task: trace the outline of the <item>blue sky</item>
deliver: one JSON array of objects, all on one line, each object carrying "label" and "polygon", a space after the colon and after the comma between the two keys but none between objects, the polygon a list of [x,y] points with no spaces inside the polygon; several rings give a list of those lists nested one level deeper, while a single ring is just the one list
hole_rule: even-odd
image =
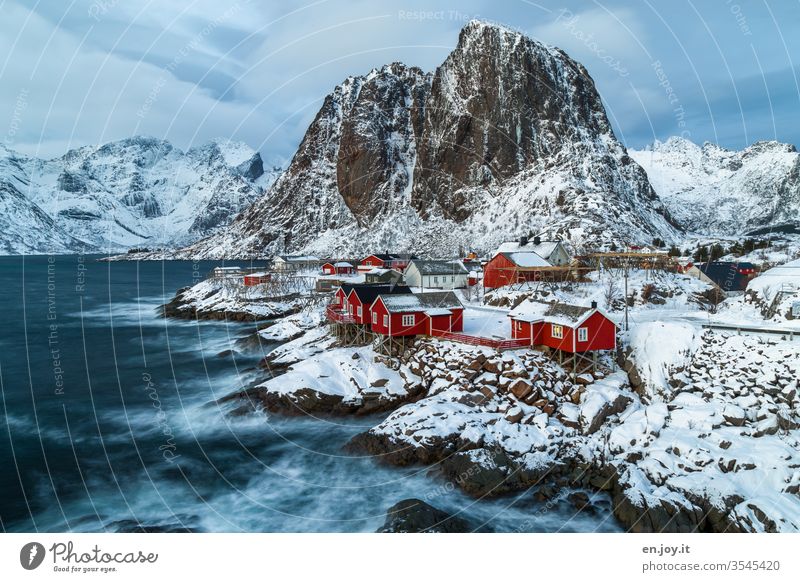
[{"label": "blue sky", "polygon": [[562,49],[585,65],[595,80],[617,134],[629,148],[676,135],[738,149],[761,139],[800,143],[800,3],[735,0],[611,1],[425,1],[335,0],[260,2],[255,0],[193,1],[108,0],[47,2],[0,0],[0,127],[6,147],[46,157],[59,155],[69,148],[143,134],[169,139],[183,149],[216,137],[239,139],[259,150],[269,163],[282,164],[289,159],[328,92],[345,78],[397,60],[433,71],[455,45],[460,28],[472,17],[500,22]]}]

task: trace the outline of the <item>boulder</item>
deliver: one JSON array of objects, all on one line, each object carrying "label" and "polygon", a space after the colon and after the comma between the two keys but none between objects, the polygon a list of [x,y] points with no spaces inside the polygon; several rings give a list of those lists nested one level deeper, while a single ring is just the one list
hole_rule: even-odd
[{"label": "boulder", "polygon": [[387,510],[385,523],[376,531],[380,533],[463,533],[472,531],[467,522],[462,519],[455,517],[420,500],[411,498],[401,501],[391,507]]},{"label": "boulder", "polygon": [[528,396],[532,392],[533,388],[531,384],[527,381],[522,378],[518,379],[510,385],[509,390],[513,393],[516,398],[521,400]]}]

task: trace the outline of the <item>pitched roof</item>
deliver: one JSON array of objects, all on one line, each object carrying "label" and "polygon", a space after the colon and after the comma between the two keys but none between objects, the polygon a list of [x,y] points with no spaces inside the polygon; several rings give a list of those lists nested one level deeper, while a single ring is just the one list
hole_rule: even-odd
[{"label": "pitched roof", "polygon": [[404,285],[374,284],[368,284],[364,285],[350,285],[350,291],[345,291],[349,297],[351,291],[355,294],[362,303],[366,305],[371,305],[379,295],[411,294],[411,289]]},{"label": "pitched roof", "polygon": [[499,254],[501,254],[517,266],[520,267],[525,268],[548,267],[552,265],[540,255],[534,252],[504,252]]},{"label": "pitched roof", "polygon": [[418,269],[421,274],[426,275],[444,275],[467,274],[468,272],[465,266],[459,260],[412,260],[412,264]]},{"label": "pitched roof", "polygon": [[464,307],[452,291],[444,291],[440,292],[433,292],[419,293],[407,295],[397,295],[381,296],[382,301],[390,313],[425,312],[433,310],[437,314],[444,313],[440,310],[460,309]]},{"label": "pitched roof", "polygon": [[532,238],[527,244],[522,245],[517,241],[511,241],[502,243],[497,249],[495,254],[517,252],[534,252],[542,257],[546,258],[550,257],[557,248],[560,243],[559,241],[541,241],[535,245]]},{"label": "pitched roof", "polygon": [[574,327],[579,325],[594,313],[598,312],[606,318],[613,322],[606,313],[595,307],[588,307],[552,302],[539,301],[528,299],[509,312],[509,317],[516,320],[531,322],[537,322],[542,321]]}]

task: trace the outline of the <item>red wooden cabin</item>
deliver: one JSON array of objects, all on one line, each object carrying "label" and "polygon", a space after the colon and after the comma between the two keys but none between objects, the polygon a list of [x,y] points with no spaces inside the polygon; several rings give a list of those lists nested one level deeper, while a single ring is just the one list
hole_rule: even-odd
[{"label": "red wooden cabin", "polygon": [[332,263],[328,262],[322,265],[322,272],[326,275],[346,275],[353,274],[356,270],[351,263],[347,262],[340,262]]},{"label": "red wooden cabin", "polygon": [[447,331],[458,332],[463,331],[463,307],[453,292],[448,291],[400,295],[379,295],[374,301],[371,311],[371,328],[374,333],[395,337],[418,335],[433,335],[433,331]]},{"label": "red wooden cabin", "polygon": [[250,287],[269,282],[271,279],[271,274],[264,272],[258,272],[256,273],[251,273],[244,276],[244,286]]},{"label": "red wooden cabin", "polygon": [[550,263],[534,252],[502,252],[496,254],[484,267],[483,283],[484,287],[493,289],[521,282],[541,280],[543,270],[553,266]]},{"label": "red wooden cabin", "polygon": [[371,321],[371,309],[374,302],[377,297],[382,294],[389,295],[398,295],[411,294],[410,288],[402,285],[363,285],[362,284],[347,286],[350,290],[345,289],[347,293],[344,308],[357,324],[369,325]]},{"label": "red wooden cabin", "polygon": [[387,253],[381,254],[374,254],[367,257],[362,260],[358,268],[359,271],[364,272],[376,268],[394,269],[402,272],[408,265],[410,261],[417,258],[414,255],[405,257],[395,254]]},{"label": "red wooden cabin", "polygon": [[511,321],[513,339],[529,339],[532,346],[544,346],[570,353],[577,353],[600,350],[612,350],[616,348],[616,337],[617,325],[593,303],[591,308],[562,304],[527,301],[519,306],[509,314]]}]

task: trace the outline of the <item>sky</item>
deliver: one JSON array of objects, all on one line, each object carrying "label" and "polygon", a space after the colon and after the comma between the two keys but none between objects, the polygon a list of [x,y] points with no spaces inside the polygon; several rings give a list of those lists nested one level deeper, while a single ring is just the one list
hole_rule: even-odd
[{"label": "sky", "polygon": [[326,95],[344,79],[397,60],[432,72],[455,46],[459,30],[472,18],[502,23],[544,43],[560,47],[586,66],[596,83],[618,138],[628,147],[637,148],[678,134],[697,143],[708,141],[736,150],[763,139],[800,144],[800,2],[751,0],[533,1],[524,0],[420,1],[344,0],[284,1],[230,0],[82,0],[44,1],[0,0],[0,133],[7,148],[46,158],[58,156],[71,148],[104,143],[140,134],[167,139],[183,150],[215,138],[241,140],[260,151],[268,165],[283,166],[290,159]]}]

